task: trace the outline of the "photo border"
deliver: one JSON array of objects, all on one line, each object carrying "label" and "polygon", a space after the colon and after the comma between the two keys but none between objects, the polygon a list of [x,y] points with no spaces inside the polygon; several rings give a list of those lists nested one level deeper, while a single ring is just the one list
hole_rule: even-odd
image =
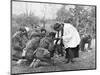
[{"label": "photo border", "polygon": [[[79,71],[92,70],[96,70],[97,68],[97,5],[93,5],[79,4],[74,4],[70,3],[72,4],[68,3],[62,3],[50,2],[46,2],[36,1],[32,1],[18,0],[10,0],[10,29],[11,27],[10,32],[10,74],[13,75],[26,74],[32,74],[45,73],[52,73],[61,72],[74,71]],[[88,69],[82,69],[68,70],[55,71],[41,72],[36,72],[22,73],[16,73],[12,74],[12,59],[11,61],[12,57],[12,51],[11,47],[12,39],[11,41],[12,33],[11,35],[12,29],[12,2],[15,2],[13,1],[18,2],[22,2],[35,3],[39,3],[50,4],[54,4],[67,5],[74,5],[87,6],[94,6],[95,8],[95,14],[96,12],[95,17],[95,29],[96,27],[95,31],[96,35],[95,33],[95,68],[94,68],[90,69],[92,68]]]}]

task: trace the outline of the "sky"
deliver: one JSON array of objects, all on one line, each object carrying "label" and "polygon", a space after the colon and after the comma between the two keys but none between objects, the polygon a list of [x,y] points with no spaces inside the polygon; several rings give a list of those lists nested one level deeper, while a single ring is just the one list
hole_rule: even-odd
[{"label": "sky", "polygon": [[38,16],[39,18],[43,18],[43,17],[45,13],[45,18],[48,19],[52,19],[56,17],[56,13],[62,6],[63,5],[50,4],[36,3],[20,2],[12,2],[12,14],[20,15],[21,14],[26,12],[27,9],[28,13],[33,12],[35,16]]},{"label": "sky", "polygon": [[[35,14],[33,15],[40,17],[38,18],[43,18],[44,14],[45,15],[45,19],[55,19],[56,17],[56,15],[57,11],[64,5],[58,4],[53,4],[39,3],[35,3],[31,2],[33,3],[27,2],[19,2],[13,1],[12,4],[12,14],[19,15],[23,13],[26,13],[26,9],[27,10],[29,14],[31,12]],[[68,10],[69,8],[73,8],[76,6],[72,5],[66,5],[66,10]],[[85,7],[86,9],[89,7]]]}]

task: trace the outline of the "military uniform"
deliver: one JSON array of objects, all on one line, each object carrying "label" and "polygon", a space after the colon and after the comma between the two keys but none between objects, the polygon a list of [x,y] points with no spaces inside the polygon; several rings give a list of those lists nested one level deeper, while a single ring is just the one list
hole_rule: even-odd
[{"label": "military uniform", "polygon": [[12,37],[12,54],[15,60],[15,56],[16,58],[21,57],[22,51],[25,46],[26,41],[24,40],[23,33],[21,31],[17,31]]},{"label": "military uniform", "polygon": [[90,35],[84,35],[81,40],[80,46],[81,50],[82,51],[86,51],[84,50],[85,46],[86,42],[88,45],[88,49],[92,49],[90,48],[91,44],[91,41],[92,39]]},{"label": "military uniform", "polygon": [[43,34],[36,32],[32,32],[30,36],[30,39],[27,43],[25,48],[24,48],[22,56],[23,56],[27,57],[25,58],[30,60],[33,59],[34,55],[34,51],[38,48],[40,41],[44,36],[41,35]]},{"label": "military uniform", "polygon": [[39,46],[37,49],[36,56],[38,58],[42,58],[40,59],[45,58],[50,58],[50,51],[54,50],[53,49],[53,43],[52,39],[51,39],[48,37],[43,37],[45,38],[41,39]]}]

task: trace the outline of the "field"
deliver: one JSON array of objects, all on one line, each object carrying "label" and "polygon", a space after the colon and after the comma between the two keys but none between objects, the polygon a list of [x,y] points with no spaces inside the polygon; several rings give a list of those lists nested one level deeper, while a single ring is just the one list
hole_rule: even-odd
[{"label": "field", "polygon": [[[70,63],[66,64],[65,61],[67,61],[64,57],[60,57],[54,58],[55,64],[56,65],[51,65],[44,62],[41,62],[41,64],[44,64],[38,67],[34,68],[34,67],[29,68],[31,67],[24,65],[19,65],[14,61],[10,61],[12,62],[11,66],[12,74],[23,73],[27,73],[46,72],[63,71],[76,70],[91,69],[95,69],[96,67],[96,49],[95,45],[96,29],[96,6],[80,5],[59,4],[55,4],[51,3],[50,4],[44,3],[38,3],[40,4],[34,2],[30,3],[26,2],[19,2],[13,1],[12,4],[12,13],[11,32],[11,36],[20,28],[27,27],[30,29],[25,29],[30,32],[33,30],[33,32],[36,28],[36,31],[40,30],[42,28],[46,29],[47,33],[49,32],[53,32],[55,31],[53,27],[54,27],[55,23],[61,23],[59,24],[65,23],[69,23],[73,25],[77,30],[79,33],[80,37],[81,37],[86,34],[87,34],[91,35],[92,39],[92,43],[91,46],[92,50],[88,50],[84,51],[84,52],[80,50],[79,53],[79,58],[75,58],[76,63]],[[12,54],[13,56],[14,51],[12,48]],[[18,55],[22,55],[20,54],[18,53]]]},{"label": "field", "polygon": [[35,68],[33,68],[35,67],[31,68],[28,66],[16,65],[14,61],[12,61],[12,71],[13,75],[15,73],[27,73],[34,72],[32,73],[39,72],[45,72],[58,71],[62,71],[66,70],[66,71],[70,70],[74,70],[87,69],[95,69],[96,67],[96,63],[95,59],[96,61],[95,52],[96,52],[95,47],[95,41],[93,38],[92,42],[92,46],[91,44],[92,50],[88,50],[84,52],[81,52],[80,50],[79,54],[79,58],[75,59],[76,62],[74,63],[70,63],[66,64],[62,61],[65,61],[64,57],[60,57],[55,59],[56,65],[55,66],[51,65],[49,65],[45,63],[47,65],[43,65],[39,67]]}]

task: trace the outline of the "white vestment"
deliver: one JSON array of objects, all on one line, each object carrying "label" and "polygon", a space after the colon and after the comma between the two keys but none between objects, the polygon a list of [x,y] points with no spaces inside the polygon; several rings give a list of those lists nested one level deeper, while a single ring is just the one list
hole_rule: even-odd
[{"label": "white vestment", "polygon": [[80,42],[80,36],[76,28],[70,24],[68,23],[64,23],[64,30],[62,38],[63,38],[63,41],[65,48],[71,47],[72,48],[77,47],[78,44],[79,46]]}]

